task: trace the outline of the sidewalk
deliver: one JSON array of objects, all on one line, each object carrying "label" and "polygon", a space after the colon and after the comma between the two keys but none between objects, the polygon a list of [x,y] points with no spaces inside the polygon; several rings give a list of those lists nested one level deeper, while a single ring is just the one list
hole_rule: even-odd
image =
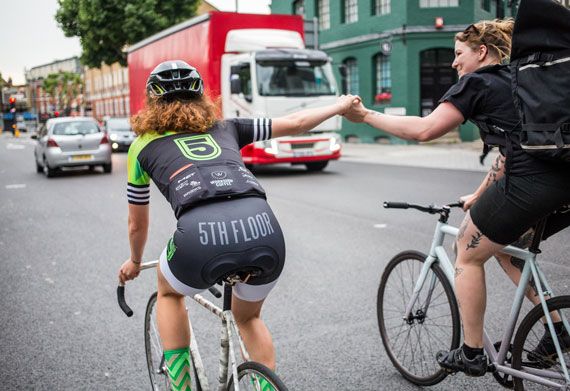
[{"label": "sidewalk", "polygon": [[470,171],[487,172],[490,168],[498,153],[495,149],[486,157],[484,165],[480,165],[479,160],[483,145],[481,141],[452,144],[436,144],[402,145],[363,144],[349,143],[344,143],[340,161],[351,162],[405,166]]}]

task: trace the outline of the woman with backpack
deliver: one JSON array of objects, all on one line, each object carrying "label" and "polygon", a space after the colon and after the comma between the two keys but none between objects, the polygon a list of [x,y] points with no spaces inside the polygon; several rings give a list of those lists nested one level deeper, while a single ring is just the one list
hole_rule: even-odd
[{"label": "woman with backpack", "polygon": [[218,120],[216,107],[204,93],[203,82],[197,70],[183,61],[167,61],[158,65],[149,75],[146,86],[147,106],[130,120],[137,137],[129,149],[127,197],[129,204],[129,236],[131,256],[119,269],[119,280],[123,283],[138,276],[149,227],[149,204],[151,179],[170,203],[177,219],[177,228],[160,257],[158,279],[157,321],[169,376],[174,390],[189,390],[189,351],[190,335],[184,295],[192,296],[206,289],[228,274],[248,268],[255,271],[233,288],[232,310],[251,359],[275,369],[275,353],[270,333],[260,316],[264,300],[277,282],[285,263],[285,242],[278,222],[267,202],[264,190],[253,174],[246,168],[240,154],[240,149],[250,143],[308,131],[331,117],[344,113],[357,97],[341,96],[334,105],[300,111],[280,118],[242,118]]},{"label": "woman with backpack", "polygon": [[[520,121],[511,93],[511,74],[506,62],[510,54],[513,20],[479,21],[455,35],[455,59],[452,66],[458,72],[459,80],[445,93],[436,109],[426,117],[400,116],[385,115],[365,108],[361,103],[355,104],[345,117],[353,122],[362,122],[403,139],[421,141],[437,139],[468,120],[474,122],[480,129],[482,139],[486,146],[499,146],[500,153],[480,187],[471,195],[462,198],[467,212],[459,231],[456,244],[457,256],[455,267],[455,289],[460,308],[464,333],[464,345],[449,352],[438,352],[437,359],[440,365],[449,371],[461,371],[471,376],[483,376],[487,370],[487,358],[483,350],[483,330],[486,296],[484,263],[494,254],[512,280],[518,282],[520,278],[520,261],[500,253],[501,249],[517,240],[543,218],[570,203],[570,171],[567,167],[531,156],[520,148]],[[549,220],[543,238],[570,225],[570,213],[559,213]],[[557,330],[563,337],[563,349],[570,349],[570,337],[558,318],[553,316]],[[548,354],[554,347],[547,331],[538,346],[538,353]],[[526,296],[537,302],[532,289]]]}]

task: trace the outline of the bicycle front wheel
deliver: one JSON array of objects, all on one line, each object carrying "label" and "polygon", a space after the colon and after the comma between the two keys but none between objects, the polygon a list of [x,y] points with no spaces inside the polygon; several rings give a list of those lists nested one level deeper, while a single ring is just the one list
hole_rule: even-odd
[{"label": "bicycle front wheel", "polygon": [[385,349],[392,363],[405,379],[417,385],[430,386],[441,382],[448,374],[439,367],[435,357],[438,350],[448,350],[458,348],[460,340],[460,320],[458,308],[453,289],[439,265],[433,264],[427,275],[425,282],[412,309],[411,316],[408,320],[404,320],[405,310],[412,296],[416,282],[424,265],[426,255],[415,251],[405,251],[395,256],[387,265],[382,276],[377,299],[377,313],[380,332]]},{"label": "bicycle front wheel", "polygon": [[[540,304],[532,309],[523,319],[517,331],[513,342],[512,357],[512,368],[518,370],[526,367],[545,370],[549,380],[569,388],[570,384],[565,381],[563,369],[551,338],[543,340],[544,335],[551,336],[546,330],[543,322],[544,312]],[[549,312],[557,312],[564,319],[570,322],[570,296],[557,296],[546,301]],[[559,339],[567,371],[570,372],[570,344],[568,340],[569,329]],[[533,383],[533,389],[552,389],[544,386],[514,376],[514,388],[519,391],[524,390],[524,383]]]},{"label": "bicycle front wheel", "polygon": [[[145,348],[148,371],[151,383],[152,389],[156,391],[171,391],[171,386],[164,358],[157,322],[156,314],[157,292],[151,295],[148,301],[146,309],[144,326]],[[200,391],[202,390],[192,358],[190,358],[191,374],[191,389],[194,391]]]},{"label": "bicycle front wheel", "polygon": [[[265,366],[259,363],[251,361],[247,361],[238,366],[237,370],[238,374],[238,380],[239,390],[271,391],[285,391],[287,388],[279,377],[271,370]],[[234,387],[234,379],[232,375],[229,380],[227,390],[229,391],[233,391]]]}]

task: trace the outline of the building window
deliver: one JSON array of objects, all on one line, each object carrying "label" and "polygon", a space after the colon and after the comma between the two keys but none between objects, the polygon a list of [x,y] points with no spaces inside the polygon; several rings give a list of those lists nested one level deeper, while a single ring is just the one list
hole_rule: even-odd
[{"label": "building window", "polygon": [[326,30],[330,28],[330,0],[317,0],[317,13],[319,28],[319,30]]},{"label": "building window", "polygon": [[343,22],[346,23],[353,23],[358,21],[358,0],[344,0],[343,17],[344,15]]},{"label": "building window", "polygon": [[391,0],[374,0],[372,3],[373,7],[372,12],[373,15],[383,15],[390,14],[391,12]]},{"label": "building window", "polygon": [[295,0],[293,3],[293,14],[298,15],[304,16],[304,0]]},{"label": "building window", "polygon": [[459,5],[459,0],[420,0],[419,4],[420,8],[432,8],[453,7],[458,7]]},{"label": "building window", "polygon": [[488,12],[492,11],[491,10],[491,1],[489,0],[481,0],[481,5],[482,9]]},{"label": "building window", "polygon": [[[391,99],[391,73],[389,57],[380,53],[375,55],[373,59],[373,64],[375,72],[374,75],[375,84],[374,101],[380,103],[383,101]],[[390,94],[389,98],[386,94]]]},{"label": "building window", "polygon": [[359,77],[357,60],[353,58],[348,58],[343,63],[345,67],[346,72],[346,76],[345,76],[343,85],[344,93],[347,94],[359,95]]}]

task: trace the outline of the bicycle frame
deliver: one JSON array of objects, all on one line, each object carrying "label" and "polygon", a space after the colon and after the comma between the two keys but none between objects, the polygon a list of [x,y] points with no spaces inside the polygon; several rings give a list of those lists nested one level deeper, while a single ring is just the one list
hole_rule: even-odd
[{"label": "bicycle frame", "polygon": [[[549,370],[527,367],[523,366],[522,370],[514,370],[506,361],[506,355],[512,339],[525,295],[526,287],[532,275],[534,280],[551,335],[556,335],[553,324],[546,302],[545,295],[553,296],[552,291],[544,275],[536,263],[536,254],[523,249],[512,246],[506,246],[501,252],[526,260],[515,296],[509,318],[498,353],[487,333],[484,329],[484,348],[491,362],[499,372],[551,387],[567,390],[566,385],[561,385],[547,379],[566,380],[566,384],[570,384],[570,379],[566,363],[557,338],[553,338],[563,374]],[[435,287],[436,277],[434,273],[430,273],[431,267],[434,263],[438,263],[441,267],[450,283],[454,286],[454,267],[443,245],[446,234],[456,238],[459,229],[438,220],[429,254],[425,261],[406,309],[404,320],[408,320],[413,315],[412,310],[426,281],[431,274],[429,290],[427,295],[425,312],[427,312],[431,298],[431,293]],[[560,313],[566,329],[570,329],[568,320]]]},{"label": "bicycle frame", "polygon": [[[206,299],[200,294],[195,294],[192,299],[222,320],[220,344],[220,353],[218,383],[218,391],[226,390],[228,378],[228,361],[231,365],[231,372],[234,378],[233,387],[234,391],[239,391],[239,385],[237,369],[238,364],[236,358],[233,337],[237,338],[243,359],[249,362],[249,355],[241,337],[235,320],[231,310],[223,310],[210,301]],[[200,385],[203,391],[209,391],[210,389],[201,357],[199,353],[198,347],[191,321],[189,323],[191,339],[190,344],[190,349],[192,360],[194,364]],[[156,260],[141,264],[141,270],[157,267],[159,261]]]}]

